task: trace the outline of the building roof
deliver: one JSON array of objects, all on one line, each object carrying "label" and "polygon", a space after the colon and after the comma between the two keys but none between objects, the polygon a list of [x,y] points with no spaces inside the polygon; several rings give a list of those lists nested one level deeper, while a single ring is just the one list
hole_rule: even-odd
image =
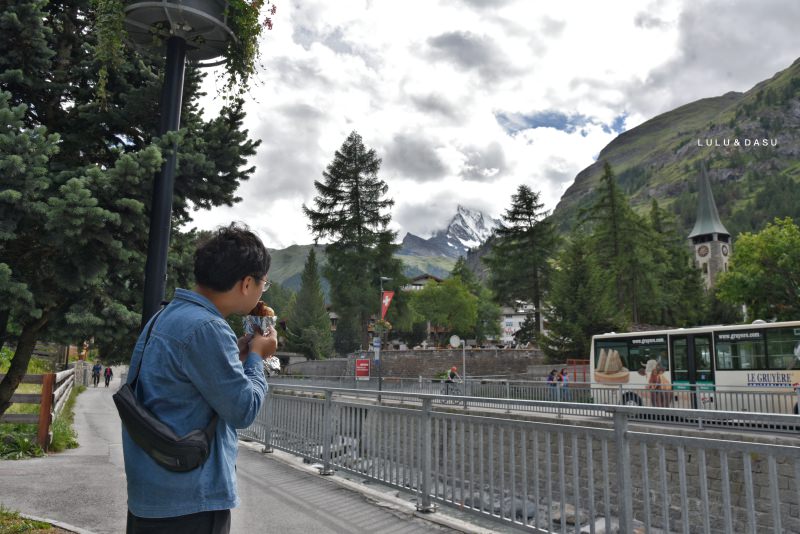
[{"label": "building roof", "polygon": [[427,273],[423,273],[410,279],[408,284],[414,284],[415,282],[419,282],[428,281],[432,280],[440,284],[443,280],[433,275]]},{"label": "building roof", "polygon": [[722,234],[729,236],[730,234],[720,220],[708,177],[704,166],[698,178],[698,206],[696,222],[688,238],[693,238],[701,235]]}]

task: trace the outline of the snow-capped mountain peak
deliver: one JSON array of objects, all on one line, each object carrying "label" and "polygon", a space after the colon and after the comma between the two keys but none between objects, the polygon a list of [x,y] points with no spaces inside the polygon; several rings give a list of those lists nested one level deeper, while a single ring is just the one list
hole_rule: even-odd
[{"label": "snow-capped mountain peak", "polygon": [[485,216],[482,212],[459,205],[456,213],[446,228],[438,231],[430,238],[426,240],[409,233],[404,239],[401,253],[424,256],[431,254],[455,258],[466,255],[468,250],[477,247],[486,241],[501,221]]},{"label": "snow-capped mountain peak", "polygon": [[485,216],[482,212],[469,209],[459,205],[457,209],[457,213],[451,221],[446,232],[452,241],[458,241],[461,245],[467,249],[477,247],[488,239],[495,228],[499,225],[499,221]]}]

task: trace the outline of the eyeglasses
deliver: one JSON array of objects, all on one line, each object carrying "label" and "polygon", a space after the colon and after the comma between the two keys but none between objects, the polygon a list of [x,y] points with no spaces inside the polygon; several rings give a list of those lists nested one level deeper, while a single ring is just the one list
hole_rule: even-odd
[{"label": "eyeglasses", "polygon": [[269,280],[265,278],[261,278],[257,276],[253,276],[253,278],[259,281],[264,283],[264,286],[262,290],[262,293],[266,292],[271,286],[272,282]]}]

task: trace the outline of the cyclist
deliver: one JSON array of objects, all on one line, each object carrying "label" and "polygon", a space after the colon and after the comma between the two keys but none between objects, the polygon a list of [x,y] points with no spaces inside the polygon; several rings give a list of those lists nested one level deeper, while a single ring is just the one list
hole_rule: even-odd
[{"label": "cyclist", "polygon": [[[449,396],[451,387],[450,385],[455,383],[456,381],[460,381],[460,377],[457,371],[457,367],[453,365],[447,373],[447,378],[445,381],[445,394]],[[458,388],[455,386],[453,386],[453,390],[458,393]]]}]

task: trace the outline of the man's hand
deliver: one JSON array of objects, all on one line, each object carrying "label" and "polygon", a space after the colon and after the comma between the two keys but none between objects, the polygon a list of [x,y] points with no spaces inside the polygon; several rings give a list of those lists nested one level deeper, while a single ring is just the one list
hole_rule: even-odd
[{"label": "man's hand", "polygon": [[243,362],[247,359],[249,353],[254,352],[258,354],[263,358],[271,356],[277,351],[277,333],[273,328],[269,328],[268,333],[263,336],[260,332],[254,335],[247,335],[238,339],[239,353],[240,360]]}]

